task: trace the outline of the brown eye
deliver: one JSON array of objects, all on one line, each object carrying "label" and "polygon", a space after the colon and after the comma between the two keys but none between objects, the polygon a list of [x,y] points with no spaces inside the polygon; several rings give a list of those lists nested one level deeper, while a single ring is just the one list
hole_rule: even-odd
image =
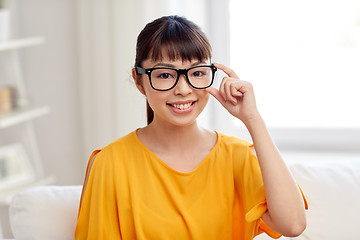
[{"label": "brown eye", "polygon": [[156,78],[158,78],[167,79],[172,78],[171,74],[167,73],[163,73],[161,74]]}]

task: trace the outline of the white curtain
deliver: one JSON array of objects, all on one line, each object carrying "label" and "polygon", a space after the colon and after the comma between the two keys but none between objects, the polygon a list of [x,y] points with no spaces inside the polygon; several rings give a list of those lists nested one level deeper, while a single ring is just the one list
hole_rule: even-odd
[{"label": "white curtain", "polygon": [[[184,16],[200,25],[211,41],[214,53],[214,60],[225,64],[229,64],[229,28],[228,1],[204,0],[137,0],[133,1],[127,0],[78,0],[78,29],[79,93],[81,101],[82,131],[84,146],[84,158],[88,156],[93,149],[101,147],[121,136],[133,130],[146,124],[145,98],[139,93],[132,81],[131,72],[135,59],[136,38],[145,24],[161,16],[174,14]],[[200,119],[206,125],[212,127],[211,117],[213,104],[212,101]]]}]

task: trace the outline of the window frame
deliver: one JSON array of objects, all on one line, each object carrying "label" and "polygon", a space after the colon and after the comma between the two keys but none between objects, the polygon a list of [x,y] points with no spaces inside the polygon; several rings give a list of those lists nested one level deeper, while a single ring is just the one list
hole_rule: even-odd
[{"label": "window frame", "polygon": [[[343,151],[360,152],[360,128],[334,127],[267,127],[274,141],[280,150],[321,151]],[[213,3],[216,7],[212,6],[213,14],[219,13],[218,17],[214,17],[213,21],[209,21],[211,27],[207,30],[210,41],[213,45],[214,57],[214,62],[219,62],[224,64],[230,66],[230,8],[229,0],[221,3],[217,2]],[[238,124],[234,124],[234,117],[229,114],[215,99],[211,98],[203,115],[200,120],[207,127],[235,136],[251,141],[251,138],[243,123]],[[221,24],[216,24],[216,20],[221,21]],[[218,76],[216,81],[222,80]],[[221,9],[220,13],[215,9]]]}]

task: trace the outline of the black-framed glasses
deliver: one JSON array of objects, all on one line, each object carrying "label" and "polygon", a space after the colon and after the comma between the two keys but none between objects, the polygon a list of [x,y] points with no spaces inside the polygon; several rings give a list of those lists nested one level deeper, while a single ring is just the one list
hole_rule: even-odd
[{"label": "black-framed glasses", "polygon": [[178,69],[166,67],[157,67],[153,68],[145,69],[141,67],[136,67],[137,74],[146,74],[148,75],[151,87],[155,90],[161,91],[165,91],[170,90],[175,87],[179,79],[181,74],[185,74],[186,79],[190,86],[196,89],[204,89],[209,87],[213,84],[215,73],[218,69],[212,64],[210,65],[204,65],[196,66],[185,69]]}]

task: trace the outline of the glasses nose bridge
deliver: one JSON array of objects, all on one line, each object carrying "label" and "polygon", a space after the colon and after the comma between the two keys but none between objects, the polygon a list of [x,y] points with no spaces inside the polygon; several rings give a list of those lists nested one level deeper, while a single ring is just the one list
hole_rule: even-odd
[{"label": "glasses nose bridge", "polygon": [[177,75],[178,80],[182,74],[183,75],[187,78],[185,79],[188,80],[188,75],[187,74],[189,69],[178,69],[177,71],[178,77]]},{"label": "glasses nose bridge", "polygon": [[[184,92],[188,92],[192,87],[191,83],[190,82],[187,74],[188,74],[189,69],[176,69],[177,75],[177,80],[174,87],[175,87],[176,91],[184,93]],[[184,76],[185,79],[180,79],[181,75],[185,75]]]}]

